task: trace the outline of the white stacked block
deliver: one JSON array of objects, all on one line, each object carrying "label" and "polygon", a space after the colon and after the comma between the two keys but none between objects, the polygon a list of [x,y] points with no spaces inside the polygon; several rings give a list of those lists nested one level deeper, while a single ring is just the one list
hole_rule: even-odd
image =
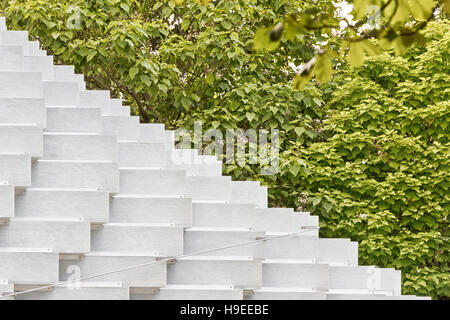
[{"label": "white stacked block", "polygon": [[103,134],[109,134],[117,136],[117,140],[131,140],[135,141],[139,140],[139,117],[135,116],[126,117],[120,116],[102,116]]},{"label": "white stacked block", "polygon": [[118,165],[110,161],[55,160],[38,160],[32,171],[32,186],[39,188],[94,188],[99,190],[103,190],[114,193],[119,191],[119,182]]},{"label": "white stacked block", "polygon": [[7,71],[0,71],[0,97],[13,98],[44,98],[44,92],[42,79],[43,79],[42,73],[38,72],[29,72]]},{"label": "white stacked block", "polygon": [[32,247],[43,248],[50,248],[53,252],[68,253],[85,253],[90,251],[90,222],[85,222],[81,219],[59,219],[51,218],[54,220],[43,218],[12,218],[8,225],[0,226],[0,247],[34,248]]},{"label": "white stacked block", "polygon": [[19,153],[0,153],[0,181],[12,185],[19,187],[24,187],[31,186],[31,158],[29,154]]},{"label": "white stacked block", "polygon": [[42,74],[43,80],[53,80],[53,56],[28,55],[23,56],[23,71],[41,72]]},{"label": "white stacked block", "polygon": [[160,143],[149,143],[127,142],[119,142],[119,165],[122,167],[152,167],[167,168],[168,154],[167,148],[164,144]]},{"label": "white stacked block", "polygon": [[[208,256],[251,256],[257,258],[264,258],[263,249],[263,242],[258,242],[255,240],[265,237],[265,233],[260,231],[255,231],[250,229],[240,228],[193,228],[185,229],[184,238],[184,253],[189,254],[202,252],[201,255]],[[219,248],[221,250],[214,250]]]},{"label": "white stacked block", "polygon": [[358,253],[350,239],[319,239],[319,254],[318,261],[322,263],[327,263],[351,265],[357,265]]},{"label": "white stacked block", "polygon": [[158,197],[142,195],[124,195],[120,194],[112,197],[110,203],[110,221],[115,222],[124,223],[128,222],[133,223],[170,223],[181,226],[188,227],[192,225],[192,202],[190,198],[172,197]]},{"label": "white stacked block", "polygon": [[28,32],[26,31],[16,31],[6,30],[4,31],[0,31],[0,44],[7,45],[25,45],[28,41]]},{"label": "white stacked block", "polygon": [[232,202],[244,202],[248,203],[249,202],[255,203],[257,207],[263,208],[267,208],[268,195],[267,194],[267,187],[262,187],[258,181],[233,181],[232,188]]},{"label": "white stacked block", "polygon": [[89,107],[84,108],[80,107],[64,107],[58,106],[56,107],[47,107],[47,126],[46,131],[51,132],[66,132],[99,133],[102,131],[102,126],[101,109]]},{"label": "white stacked block", "polygon": [[[121,252],[117,253],[111,252],[94,252],[85,255],[82,260],[61,260],[59,266],[59,277],[60,281],[66,281],[70,280],[74,266],[79,269],[79,275],[81,278],[94,276],[96,277],[89,281],[104,282],[121,282],[125,287],[149,288],[158,288],[166,285],[167,279],[166,263],[162,262],[151,264],[157,261],[155,257],[151,255],[128,252]],[[102,274],[110,272],[112,270],[122,270],[124,271],[101,276],[96,276]],[[122,269],[140,265],[140,267],[127,270]]]},{"label": "white stacked block", "polygon": [[24,50],[23,46],[19,45],[5,45],[1,44],[0,47],[0,56],[5,59],[10,57],[23,58],[24,54]]},{"label": "white stacked block", "polygon": [[58,282],[58,254],[49,249],[12,248],[2,247],[0,250],[0,278],[5,278],[15,284],[42,284],[40,285],[50,284]]},{"label": "white stacked block", "polygon": [[120,192],[123,194],[138,194],[174,196],[186,194],[186,176],[184,171],[165,170],[161,170],[149,168],[120,168]]},{"label": "white stacked block", "polygon": [[29,188],[21,195],[17,195],[15,199],[16,217],[25,217],[72,218],[76,217],[83,218],[83,220],[95,223],[105,223],[109,221],[109,193],[105,191],[78,189],[61,189]]},{"label": "white stacked block", "polygon": [[279,237],[271,239],[272,236],[266,236],[270,240],[262,242],[263,250],[263,257],[267,259],[289,259],[309,261],[317,261],[319,256],[319,240],[317,237],[297,235],[292,236]]},{"label": "white stacked block", "polygon": [[209,285],[213,284],[222,285],[232,285],[238,288],[260,288],[262,283],[262,266],[260,260],[249,257],[215,256],[193,256],[177,259],[175,263],[168,265],[168,284],[177,285],[183,284],[194,285]]},{"label": "white stacked block", "polygon": [[193,199],[194,200],[201,200],[224,201],[231,201],[231,183],[231,177],[227,176],[186,176],[186,185],[188,186],[185,191],[185,196]]},{"label": "white stacked block", "polygon": [[42,292],[37,291],[20,294],[15,297],[16,300],[129,300],[129,289],[125,287],[119,282],[115,283],[85,283],[69,285],[59,286],[54,287],[50,290]]},{"label": "white stacked block", "polygon": [[80,89],[78,81],[68,81],[56,80],[54,81],[44,81],[44,89],[45,101],[48,106],[77,106],[79,103]]},{"label": "white stacked block", "polygon": [[44,147],[44,153],[43,158],[49,160],[87,160],[110,161],[117,162],[118,158],[118,145],[115,136],[109,135],[103,135],[96,133],[44,133],[43,139]]},{"label": "white stacked block", "polygon": [[264,287],[258,290],[254,290],[251,295],[245,296],[245,300],[327,300],[327,295],[325,291],[316,290],[312,289],[305,289],[294,287],[291,288],[287,287]]},{"label": "white stacked block", "polygon": [[42,128],[46,128],[46,109],[44,99],[26,98],[0,98],[0,123],[17,124],[32,124]]},{"label": "white stacked block", "polygon": [[156,292],[152,294],[131,294],[131,300],[203,300],[243,300],[243,290],[229,285],[167,285]]},{"label": "white stacked block", "polygon": [[29,154],[33,157],[41,157],[43,153],[43,145],[42,128],[32,124],[0,124],[0,153],[8,152],[17,153],[25,153]]},{"label": "white stacked block", "polygon": [[3,218],[10,218],[14,217],[15,213],[15,207],[14,203],[15,193],[15,189],[13,185],[1,184],[0,185],[0,223]]},{"label": "white stacked block", "polygon": [[258,217],[257,216],[254,204],[236,203],[216,203],[201,202],[197,203],[193,203],[193,227],[235,227],[254,228]]},{"label": "white stacked block", "polygon": [[110,110],[108,114],[106,115],[115,116],[130,116],[130,107],[128,106],[122,106],[122,100],[120,99],[111,99],[110,102]]},{"label": "white stacked block", "polygon": [[81,91],[79,95],[79,106],[86,107],[94,107],[102,109],[102,114],[108,114],[110,107],[110,92],[106,90],[87,90],[85,91]]},{"label": "white stacked block", "polygon": [[329,266],[325,264],[308,263],[308,261],[281,259],[267,260],[263,261],[263,287],[295,287],[309,289],[327,290],[329,288],[330,276]]},{"label": "white stacked block", "polygon": [[0,17],[0,31],[6,31],[7,29],[6,25],[6,21],[5,17]]},{"label": "white stacked block", "polygon": [[110,223],[105,225],[100,231],[92,231],[92,251],[134,252],[158,254],[160,256],[176,256],[183,253],[183,228],[178,226],[135,223]]},{"label": "white stacked block", "polygon": [[330,266],[330,281],[329,288],[333,290],[340,290],[341,292],[357,290],[364,291],[378,291],[387,292],[393,295],[401,295],[401,272],[393,269],[384,269],[367,266],[351,266],[347,267],[341,266]]},{"label": "white stacked block", "polygon": [[305,213],[294,213],[292,209],[282,208],[256,208],[256,214],[258,218],[256,221],[257,225],[255,228],[259,230],[264,230],[270,232],[298,232],[305,228],[318,227],[318,217],[314,216],[310,216]]},{"label": "white stacked block", "polygon": [[167,136],[164,129],[166,125],[162,124],[139,124],[139,141],[141,142],[154,143],[166,143],[167,141]]}]

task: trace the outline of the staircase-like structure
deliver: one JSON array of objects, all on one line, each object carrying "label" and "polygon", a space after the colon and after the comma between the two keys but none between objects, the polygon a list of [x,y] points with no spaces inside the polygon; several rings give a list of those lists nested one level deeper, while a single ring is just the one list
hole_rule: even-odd
[{"label": "staircase-like structure", "polygon": [[[47,56],[36,41],[28,41],[27,31],[7,31],[4,18],[0,18],[0,299],[143,299],[413,299],[418,297],[401,295],[401,276],[399,271],[358,265],[358,245],[347,239],[318,239],[318,217],[288,209],[267,207],[267,189],[256,182],[236,182],[222,175],[221,164],[212,156],[199,156],[196,150],[174,149],[173,132],[165,130],[164,124],[142,124],[119,99],[111,99],[108,91],[87,91],[82,75],[75,74],[73,66],[53,66],[53,56]],[[89,280],[49,287],[55,284],[89,276]],[[209,249],[224,247],[245,242],[251,243],[205,253]],[[137,265],[144,266],[122,270]]]}]

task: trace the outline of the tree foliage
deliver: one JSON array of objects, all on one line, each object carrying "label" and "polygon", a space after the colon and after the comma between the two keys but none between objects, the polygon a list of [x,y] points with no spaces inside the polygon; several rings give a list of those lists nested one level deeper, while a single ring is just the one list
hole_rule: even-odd
[{"label": "tree foliage", "polygon": [[[1,2],[0,7],[7,16],[10,29],[27,29],[60,64],[75,64],[77,72],[85,74],[89,89],[111,89],[116,98],[121,91],[126,101],[144,122],[163,122],[172,127],[193,128],[195,120],[202,120],[204,128],[231,129],[280,129],[280,172],[275,175],[261,175],[259,164],[226,164],[223,172],[241,180],[259,180],[268,185],[271,205],[309,210],[321,216],[321,237],[349,237],[360,242],[360,263],[396,267],[403,271],[403,293],[449,297],[448,218],[449,145],[448,138],[449,106],[449,23],[423,21],[409,0],[397,0],[410,8],[399,16],[400,22],[377,29],[378,36],[363,33],[363,26],[349,27],[337,35],[323,24],[340,22],[332,1],[267,1],[245,0],[210,1],[102,0],[26,0]],[[400,27],[409,18],[423,41],[408,41]],[[355,1],[355,14],[362,22],[370,16],[361,16],[372,0]],[[445,13],[449,1],[427,1]],[[386,44],[381,36],[393,29],[397,36]],[[292,66],[302,66],[301,75],[296,77]],[[332,82],[327,81],[334,71]]]},{"label": "tree foliage", "polygon": [[126,101],[145,122],[163,121],[170,125],[189,117],[193,112],[202,112],[218,106],[231,111],[248,104],[249,96],[253,100],[276,99],[277,95],[285,96],[289,82],[295,73],[289,63],[298,65],[311,58],[315,54],[308,43],[311,39],[284,46],[283,51],[269,54],[263,52],[255,53],[252,48],[255,31],[275,18],[306,6],[312,1],[263,1],[247,0],[219,1],[205,5],[209,1],[187,1],[177,6],[175,1],[135,0],[28,0],[24,1],[7,1],[4,8],[10,27],[29,30],[55,58],[57,63],[74,64],[78,73],[84,73],[90,88],[111,89],[116,96],[122,92]]},{"label": "tree foliage", "polygon": [[254,47],[258,49],[275,50],[283,41],[296,39],[312,33],[322,35],[315,41],[316,54],[298,73],[294,79],[293,84],[296,89],[302,90],[307,82],[315,75],[316,79],[321,83],[330,79],[333,71],[330,59],[346,60],[353,66],[362,66],[366,57],[375,56],[393,49],[396,55],[402,55],[414,43],[422,44],[426,41],[422,31],[426,26],[428,22],[433,20],[437,15],[446,16],[450,13],[450,1],[446,0],[352,0],[353,9],[350,16],[343,9],[344,1],[337,2],[317,1],[316,6],[309,6],[299,12],[292,12],[274,26],[262,28],[255,34]]},{"label": "tree foliage", "polygon": [[341,72],[330,86],[332,90],[330,101],[327,105],[328,115],[324,121],[323,142],[316,142],[300,152],[310,172],[302,174],[299,189],[305,191],[306,208],[321,214],[321,234],[328,237],[335,236],[349,237],[360,242],[360,263],[395,267],[403,271],[403,293],[450,297],[449,241],[448,218],[449,209],[450,151],[448,128],[450,117],[450,23],[432,23],[423,34],[430,42],[426,49],[415,47],[404,57],[383,54],[367,60],[364,67],[352,68]]}]

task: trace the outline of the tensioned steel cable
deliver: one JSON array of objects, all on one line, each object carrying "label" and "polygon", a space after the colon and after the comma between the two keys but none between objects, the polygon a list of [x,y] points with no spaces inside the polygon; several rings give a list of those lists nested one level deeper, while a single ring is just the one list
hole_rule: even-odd
[{"label": "tensioned steel cable", "polygon": [[168,261],[172,261],[186,257],[194,256],[218,251],[231,248],[242,246],[265,241],[269,241],[282,238],[289,237],[299,234],[309,232],[313,230],[319,229],[319,227],[311,227],[306,230],[302,230],[297,232],[288,233],[281,235],[271,236],[249,241],[238,243],[216,248],[194,252],[166,258],[150,262],[114,270],[94,275],[79,278],[67,281],[60,282],[53,284],[22,291],[9,294],[0,297],[0,299],[3,299],[20,295],[28,293],[65,285],[78,283],[83,281],[108,275],[152,265]]}]

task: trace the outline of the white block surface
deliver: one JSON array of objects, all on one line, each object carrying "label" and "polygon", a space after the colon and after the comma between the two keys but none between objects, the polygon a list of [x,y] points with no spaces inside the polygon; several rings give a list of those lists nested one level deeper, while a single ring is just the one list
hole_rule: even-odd
[{"label": "white block surface", "polygon": [[46,131],[51,132],[71,132],[94,133],[100,133],[102,129],[101,109],[97,108],[93,108],[89,107],[85,108],[79,107],[47,107],[47,127]]},{"label": "white block surface", "polygon": [[47,113],[45,105],[44,99],[22,98],[0,98],[0,123],[21,124],[33,124],[39,127],[44,128],[46,127],[46,119]]},{"label": "white block surface", "polygon": [[17,217],[33,217],[74,218],[82,218],[86,221],[97,223],[105,223],[109,221],[109,193],[105,191],[100,191],[77,189],[48,189],[28,188],[25,193],[21,195],[17,195],[15,201]]},{"label": "white block surface", "polygon": [[119,173],[117,165],[110,161],[85,161],[77,160],[73,161],[65,160],[38,160],[32,171],[32,183],[34,187],[43,188],[91,188],[113,192],[119,192]]},{"label": "white block surface", "polygon": [[10,220],[9,224],[0,226],[0,243],[1,247],[33,248],[51,248],[54,252],[69,253],[84,253],[90,251],[90,223],[72,219],[71,221],[57,220],[51,220],[42,218],[36,219],[15,218]]}]

